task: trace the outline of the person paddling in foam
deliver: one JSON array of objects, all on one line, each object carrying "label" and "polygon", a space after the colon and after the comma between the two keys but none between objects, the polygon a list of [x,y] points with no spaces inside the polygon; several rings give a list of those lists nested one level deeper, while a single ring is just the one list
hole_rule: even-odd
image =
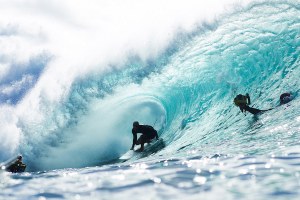
[{"label": "person paddling in foam", "polygon": [[234,104],[239,107],[242,113],[247,111],[254,115],[255,115],[262,112],[270,110],[271,109],[266,110],[262,110],[251,107],[248,106],[252,103],[251,102],[250,97],[248,93],[245,94],[247,95],[243,95],[241,94],[237,95],[234,99]]},{"label": "person paddling in foam", "polygon": [[15,173],[24,172],[26,168],[26,163],[25,165],[22,161],[22,157],[23,156],[19,155],[16,160],[17,161],[13,162],[10,166],[8,166],[6,170],[9,172]]},{"label": "person paddling in foam", "polygon": [[[134,146],[137,145],[141,145],[140,149],[136,150],[140,152],[144,150],[144,144],[146,143],[150,143],[151,140],[155,138],[158,140],[158,136],[157,132],[152,126],[148,125],[140,125],[139,122],[135,121],[133,124],[132,132],[133,136],[133,141],[132,146],[130,150],[134,150]],[[141,133],[142,135],[137,140],[137,133]]]},{"label": "person paddling in foam", "polygon": [[286,104],[287,103],[291,101],[292,99],[293,101],[293,95],[291,93],[287,92],[280,95],[280,105]]}]

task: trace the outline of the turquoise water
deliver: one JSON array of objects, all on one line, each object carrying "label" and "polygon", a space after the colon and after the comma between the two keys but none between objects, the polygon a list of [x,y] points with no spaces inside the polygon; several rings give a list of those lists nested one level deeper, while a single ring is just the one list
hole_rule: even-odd
[{"label": "turquoise water", "polygon": [[[40,108],[46,114],[39,123],[34,123],[25,115],[18,119],[17,126],[22,132],[18,149],[28,166],[27,172],[20,174],[1,173],[0,199],[185,199],[298,199],[300,191],[300,104],[298,94],[299,89],[300,65],[300,12],[299,1],[259,1],[223,14],[213,23],[206,24],[188,33],[180,32],[164,52],[151,59],[144,60],[132,54],[123,64],[112,64],[109,69],[103,72],[93,72],[76,79],[71,85],[70,90],[60,103],[50,108],[46,106],[49,102],[43,98]],[[118,159],[130,149],[132,140],[131,123],[137,120],[144,124],[153,125],[159,132],[160,137],[165,145],[152,152],[123,161]],[[261,109],[275,108],[258,116],[244,115],[233,104],[233,98],[240,93],[250,93],[253,107]],[[292,92],[295,96],[294,100],[279,107],[279,95],[284,92]],[[10,156],[2,152],[3,160]]]}]

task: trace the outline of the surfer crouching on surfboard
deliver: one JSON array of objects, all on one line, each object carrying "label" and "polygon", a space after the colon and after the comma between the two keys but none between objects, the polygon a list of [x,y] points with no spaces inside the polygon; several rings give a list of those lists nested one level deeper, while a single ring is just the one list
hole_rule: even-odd
[{"label": "surfer crouching on surfboard", "polygon": [[267,111],[272,109],[262,110],[258,109],[248,106],[251,104],[250,97],[248,93],[245,94],[247,95],[243,95],[241,94],[237,95],[234,99],[234,104],[239,107],[242,113],[247,111],[254,115],[255,115],[262,112]]},{"label": "surfer crouching on surfboard", "polygon": [[[150,143],[151,140],[155,138],[158,140],[158,136],[157,132],[152,126],[148,125],[140,125],[139,122],[135,121],[133,124],[132,132],[133,136],[133,141],[132,146],[130,150],[134,150],[134,146],[137,145],[141,145],[140,149],[136,150],[140,152],[144,150],[144,144],[146,143]],[[137,140],[137,133],[141,133],[142,135]]]}]

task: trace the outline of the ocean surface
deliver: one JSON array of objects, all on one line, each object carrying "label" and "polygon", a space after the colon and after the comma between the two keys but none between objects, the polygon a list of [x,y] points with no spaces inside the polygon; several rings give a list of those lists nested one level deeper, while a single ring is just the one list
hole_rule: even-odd
[{"label": "ocean surface", "polygon": [[[193,1],[190,7],[186,7],[189,1],[171,6],[172,0],[161,4],[157,1],[141,4],[136,1],[129,3],[101,1],[100,12],[93,5],[69,7],[72,1],[67,1],[57,7],[58,1],[29,1],[22,7],[17,7],[21,1],[2,2],[0,26],[0,163],[18,154],[22,154],[27,167],[25,172],[16,174],[0,171],[0,200],[33,199],[42,200],[51,199],[150,199],[235,199],[272,200],[299,199],[300,191],[300,1],[290,0],[233,2],[225,9],[218,4],[210,5]],[[147,146],[144,152],[123,159],[122,155],[129,151],[132,143],[131,127],[133,121],[151,125],[158,130],[160,140]],[[249,93],[254,108],[273,109],[255,116],[249,113],[243,114],[233,103],[234,96]],[[289,91],[293,96],[293,100],[279,107],[279,95]],[[114,13],[123,12],[124,16],[114,17],[109,9],[115,7]],[[90,11],[79,14],[81,9]],[[132,13],[142,16],[136,18]]]}]

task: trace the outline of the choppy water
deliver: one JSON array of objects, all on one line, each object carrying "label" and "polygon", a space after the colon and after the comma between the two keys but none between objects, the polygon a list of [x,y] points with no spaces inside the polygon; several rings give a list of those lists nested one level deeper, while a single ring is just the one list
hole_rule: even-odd
[{"label": "choppy water", "polygon": [[[39,112],[34,118],[18,110],[16,126],[21,133],[19,146],[14,151],[22,153],[28,166],[27,172],[20,174],[1,173],[0,199],[196,199],[298,199],[300,194],[300,104],[298,94],[299,89],[300,65],[300,12],[299,1],[258,1],[222,15],[216,22],[208,24],[189,33],[180,33],[164,52],[152,59],[144,60],[137,56],[131,56],[125,63],[112,65],[113,70],[89,73],[73,81],[67,95],[56,104],[40,97]],[[117,160],[131,147],[131,123],[136,120],[146,124],[154,125],[164,142],[164,146],[152,152],[134,157],[124,162]],[[249,113],[245,116],[233,104],[233,99],[238,93],[250,93],[253,106],[260,109],[275,108],[255,117]],[[279,95],[284,92],[292,92],[295,97],[290,103],[279,106]],[[3,160],[14,153],[11,149],[4,145],[9,153],[0,154]],[[12,102],[13,107],[21,107],[27,103]]]},{"label": "choppy water", "polygon": [[197,199],[201,198],[210,199],[266,199],[270,198],[281,199],[298,199],[299,193],[299,162],[300,158],[299,153],[294,153],[278,156],[273,155],[269,156],[262,156],[222,155],[218,154],[211,156],[199,156],[201,153],[196,150],[179,156],[168,156],[168,159],[161,157],[157,158],[150,157],[144,160],[128,164],[114,165],[107,165],[100,167],[95,167],[76,169],[70,169],[56,170],[44,172],[26,173],[15,175],[1,174],[1,199],[8,199],[116,199],[120,198],[129,199],[163,199],[167,198],[176,199]]}]

